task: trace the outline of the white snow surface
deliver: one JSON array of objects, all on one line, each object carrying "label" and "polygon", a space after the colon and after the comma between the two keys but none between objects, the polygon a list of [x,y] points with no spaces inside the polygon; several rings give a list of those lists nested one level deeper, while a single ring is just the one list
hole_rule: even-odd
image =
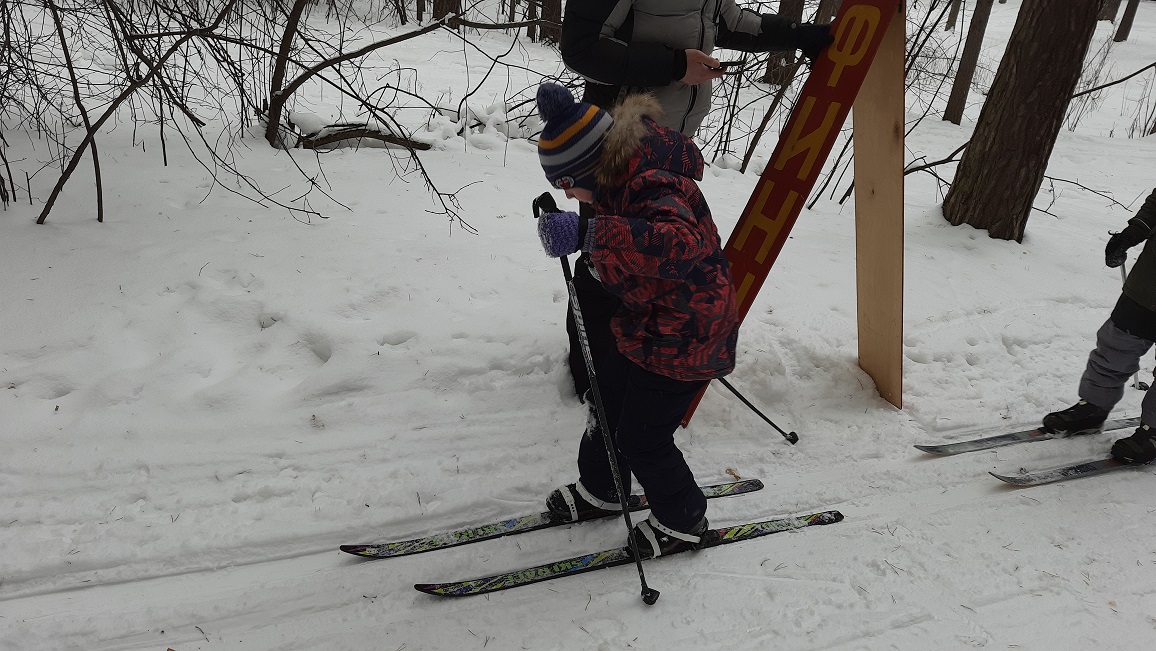
[{"label": "white snow surface", "polygon": [[[337,551],[340,544],[403,539],[538,511],[550,489],[575,479],[575,456],[587,411],[571,394],[565,360],[566,292],[558,262],[541,253],[529,201],[546,188],[533,143],[489,128],[460,137],[454,125],[431,123],[422,160],[441,189],[457,190],[472,234],[434,214],[429,194],[415,176],[400,180],[385,148],[341,149],[322,155],[321,185],[347,208],[314,192],[309,201],[329,219],[298,220],[280,208],[257,205],[223,189],[183,149],[170,145],[164,167],[155,133],[134,149],[127,126],[102,136],[107,221],[96,223],[90,167],[82,166],[44,225],[34,224],[54,176],[35,178],[36,206],[19,200],[0,215],[0,333],[0,649],[729,649],[1138,649],[1156,646],[1156,475],[1146,468],[1031,489],[1012,489],[987,475],[1102,456],[1119,432],[942,458],[920,454],[913,443],[965,439],[967,430],[1031,427],[1044,413],[1072,404],[1084,362],[1120,291],[1120,274],[1102,263],[1107,233],[1121,229],[1156,183],[1156,139],[1122,137],[1148,74],[1112,88],[1074,130],[1062,130],[1047,173],[1107,193],[1126,207],[1073,183],[1045,181],[1021,245],[943,221],[936,181],[924,173],[906,180],[904,406],[898,410],[880,398],[857,362],[853,204],[823,199],[802,215],[741,330],[734,384],[801,441],[793,447],[715,382],[679,442],[700,483],[758,477],[767,485],[760,493],[711,501],[708,516],[716,526],[834,507],[846,521],[645,564],[647,583],[663,592],[656,606],[642,604],[637,573],[627,566],[474,598],[444,599],[415,592],[413,583],[471,578],[623,544],[621,520],[582,524],[405,558],[368,562]],[[317,169],[311,153],[279,151],[252,137],[237,163],[265,188],[302,193],[297,167]],[[983,97],[976,92],[961,128],[930,115],[907,137],[908,159],[941,159],[969,137]],[[701,185],[726,240],[758,174],[713,166]],[[1111,80],[1156,60],[1156,3],[1142,1],[1131,38],[1110,50]],[[434,65],[435,53],[461,44],[435,35],[390,50],[390,56],[421,69],[431,94],[461,87],[458,68]],[[1020,4],[995,4],[985,58],[998,60]],[[558,70],[552,50],[529,45],[537,70]],[[1138,415],[1142,392],[1130,388],[1114,415]],[[474,115],[502,120],[492,98],[479,98]],[[477,42],[500,53],[508,37],[487,33]],[[1096,43],[1110,39],[1113,26],[1101,22]]]}]

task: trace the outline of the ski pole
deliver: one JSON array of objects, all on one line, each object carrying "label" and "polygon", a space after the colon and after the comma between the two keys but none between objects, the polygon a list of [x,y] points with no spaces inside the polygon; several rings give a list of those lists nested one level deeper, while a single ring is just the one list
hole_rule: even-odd
[{"label": "ski pole", "polygon": [[786,432],[773,421],[765,415],[750,402],[728,381],[724,378],[718,378],[721,383],[734,394],[748,407],[780,433],[789,443],[793,445],[797,443],[799,438],[795,431]]},{"label": "ski pole", "polygon": [[[615,445],[611,435],[597,380],[594,362],[568,257],[563,255],[560,260],[567,287],[571,307],[588,376],[592,398],[608,457],[615,486],[628,534],[628,543],[634,557],[641,585],[641,596],[645,604],[652,605],[657,602],[660,592],[647,585],[630,514],[627,499],[618,465]],[[539,218],[543,207],[540,202],[547,201],[546,208],[553,207],[556,211],[556,205],[549,193],[545,193],[533,202],[533,211],[535,219]]]},{"label": "ski pole", "polygon": [[[1140,390],[1148,390],[1149,386],[1145,383],[1141,383],[1138,378],[1138,370],[1134,375],[1133,382],[1133,388]],[[1122,280],[1122,285],[1126,284],[1127,276],[1126,263],[1122,263],[1120,267],[1121,278]]]},{"label": "ski pole", "polygon": [[578,336],[586,366],[593,400],[611,468],[612,474],[628,532],[629,544],[634,556],[641,584],[642,597],[644,604],[653,605],[657,601],[660,593],[647,585],[640,557],[620,472],[618,466],[615,445],[610,432],[598,385],[594,363],[568,258],[564,256],[560,256]]}]

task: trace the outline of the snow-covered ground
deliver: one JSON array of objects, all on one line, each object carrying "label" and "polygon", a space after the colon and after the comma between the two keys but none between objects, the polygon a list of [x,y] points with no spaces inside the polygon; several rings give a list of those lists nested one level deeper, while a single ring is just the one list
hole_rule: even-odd
[{"label": "snow-covered ground", "polygon": [[[586,411],[569,392],[563,325],[567,299],[558,263],[541,254],[528,204],[545,188],[533,143],[489,131],[462,138],[434,123],[422,161],[445,190],[472,184],[459,195],[473,235],[435,215],[421,182],[400,180],[383,149],[324,153],[324,182],[349,211],[315,194],[312,203],[330,218],[306,223],[221,190],[189,155],[169,147],[170,165],[161,167],[154,140],[145,154],[119,129],[102,141],[107,218],[96,223],[91,178],[79,172],[44,226],[24,197],[0,215],[0,333],[0,648],[11,649],[692,649],[1138,649],[1156,646],[1156,475],[1146,468],[1028,490],[1009,489],[986,474],[1103,455],[1116,433],[937,459],[919,454],[912,443],[957,439],[968,429],[1032,426],[1043,413],[1071,404],[1087,352],[1119,293],[1120,273],[1102,264],[1107,231],[1120,229],[1156,183],[1156,138],[1119,138],[1149,74],[1108,90],[1104,102],[1059,137],[1048,174],[1112,194],[1126,209],[1072,183],[1046,183],[1021,245],[944,222],[934,178],[922,173],[906,177],[905,408],[886,404],[856,363],[853,205],[823,200],[803,214],[741,331],[736,386],[802,441],[793,447],[716,384],[679,441],[701,483],[758,476],[767,486],[756,494],[711,502],[709,516],[718,525],[827,508],[843,511],[845,522],[649,563],[646,578],[663,596],[653,608],[641,604],[636,572],[624,567],[476,598],[446,601],[413,591],[414,582],[468,578],[618,545],[626,538],[621,520],[590,523],[395,560],[365,562],[336,550],[343,543],[398,539],[540,510],[546,493],[575,476],[574,458]],[[712,166],[702,184],[725,239],[754,186],[756,175]],[[929,117],[908,138],[909,157],[943,158],[966,140],[983,97],[976,93],[962,128]],[[1111,80],[1156,60],[1156,3],[1144,1],[1130,39],[1110,51]],[[254,139],[239,164],[267,189],[298,178],[290,156]],[[986,59],[998,59],[1019,3],[994,6]],[[434,52],[461,46],[437,36],[409,44],[413,64],[432,68]],[[1137,415],[1141,392],[1129,390],[1116,415]],[[428,70],[450,92],[453,68]],[[317,161],[297,150],[296,163],[310,169]],[[549,49],[530,47],[549,71]],[[1112,31],[1101,22],[1097,45]]]}]

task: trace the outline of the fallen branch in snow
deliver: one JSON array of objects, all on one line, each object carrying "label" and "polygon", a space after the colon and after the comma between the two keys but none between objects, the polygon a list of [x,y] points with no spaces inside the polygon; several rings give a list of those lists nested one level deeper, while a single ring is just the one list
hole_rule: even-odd
[{"label": "fallen branch in snow", "polygon": [[302,148],[309,149],[317,149],[346,140],[367,139],[377,140],[389,144],[397,145],[412,150],[427,150],[431,147],[428,143],[424,143],[388,133],[368,125],[346,125],[330,125],[315,133],[301,136],[299,143]]},{"label": "fallen branch in snow", "polygon": [[[1111,203],[1127,210],[1129,207],[1105,193],[1089,187],[1079,182],[1045,175],[1044,178],[1052,182],[1060,182],[1074,185],[1082,189],[1107,199]],[[1055,194],[1054,189],[1051,193]]]},{"label": "fallen branch in snow", "polygon": [[1149,69],[1156,68],[1156,62],[1154,62],[1126,76],[1111,82],[1073,94],[1072,99],[1104,89],[1123,82],[1144,72]]}]

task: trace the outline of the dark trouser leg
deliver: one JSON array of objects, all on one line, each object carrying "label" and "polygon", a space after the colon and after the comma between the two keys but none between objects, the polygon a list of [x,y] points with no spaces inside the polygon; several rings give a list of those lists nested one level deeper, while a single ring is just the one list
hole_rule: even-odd
[{"label": "dark trouser leg", "polygon": [[1142,404],[1141,423],[1148,426],[1153,429],[1156,429],[1156,391],[1151,387],[1156,386],[1156,372],[1154,372],[1154,381],[1149,384],[1149,388],[1146,392]]},{"label": "dark trouser leg", "polygon": [[[1096,348],[1090,353],[1086,368],[1080,382],[1078,393],[1081,399],[1104,409],[1111,410],[1122,398],[1129,380],[1139,369],[1139,360],[1152,346],[1153,342],[1119,329],[1110,318],[1098,331]],[[1156,403],[1144,411],[1156,420]]]},{"label": "dark trouser leg", "polygon": [[[689,531],[702,519],[706,510],[706,500],[681,452],[675,444],[674,433],[704,381],[683,382],[646,371],[616,352],[605,359],[598,371],[599,384],[611,429],[614,433],[625,490],[629,489],[629,473],[634,472],[647,496],[654,516],[665,525],[679,531]],[[593,436],[585,436],[580,447],[579,466],[583,485],[599,498],[608,499],[613,496],[613,481],[600,431]]]},{"label": "dark trouser leg", "polygon": [[[582,310],[583,320],[598,373],[602,374],[599,366],[608,353],[616,350],[616,343],[610,327],[610,321],[617,311],[621,303],[618,297],[609,292],[591,273],[585,256],[580,256],[574,266],[574,284]],[[572,311],[568,304],[567,309],[566,326],[570,341],[569,364],[577,395],[584,399],[589,387],[588,376]],[[588,204],[582,204],[579,211],[585,216],[594,213]]]},{"label": "dark trouser leg", "polygon": [[[611,502],[618,501],[605,445],[605,441],[597,415],[593,399],[586,402],[589,412],[586,429],[580,443],[578,463],[581,484],[596,497]],[[604,355],[596,365],[599,390],[612,437],[617,428],[627,384],[630,362],[614,349]],[[631,475],[630,466],[625,457],[616,447],[618,465],[624,491],[629,494],[631,487]]]},{"label": "dark trouser leg", "polygon": [[[1156,342],[1156,313],[1133,300],[1125,294],[1121,294],[1109,321],[1126,334],[1142,341],[1133,343],[1136,350],[1145,349],[1136,355],[1137,365],[1147,349],[1142,342]],[[1156,391],[1148,389],[1142,403],[1141,423],[1156,429]],[[1156,386],[1155,382],[1149,386]]]}]

